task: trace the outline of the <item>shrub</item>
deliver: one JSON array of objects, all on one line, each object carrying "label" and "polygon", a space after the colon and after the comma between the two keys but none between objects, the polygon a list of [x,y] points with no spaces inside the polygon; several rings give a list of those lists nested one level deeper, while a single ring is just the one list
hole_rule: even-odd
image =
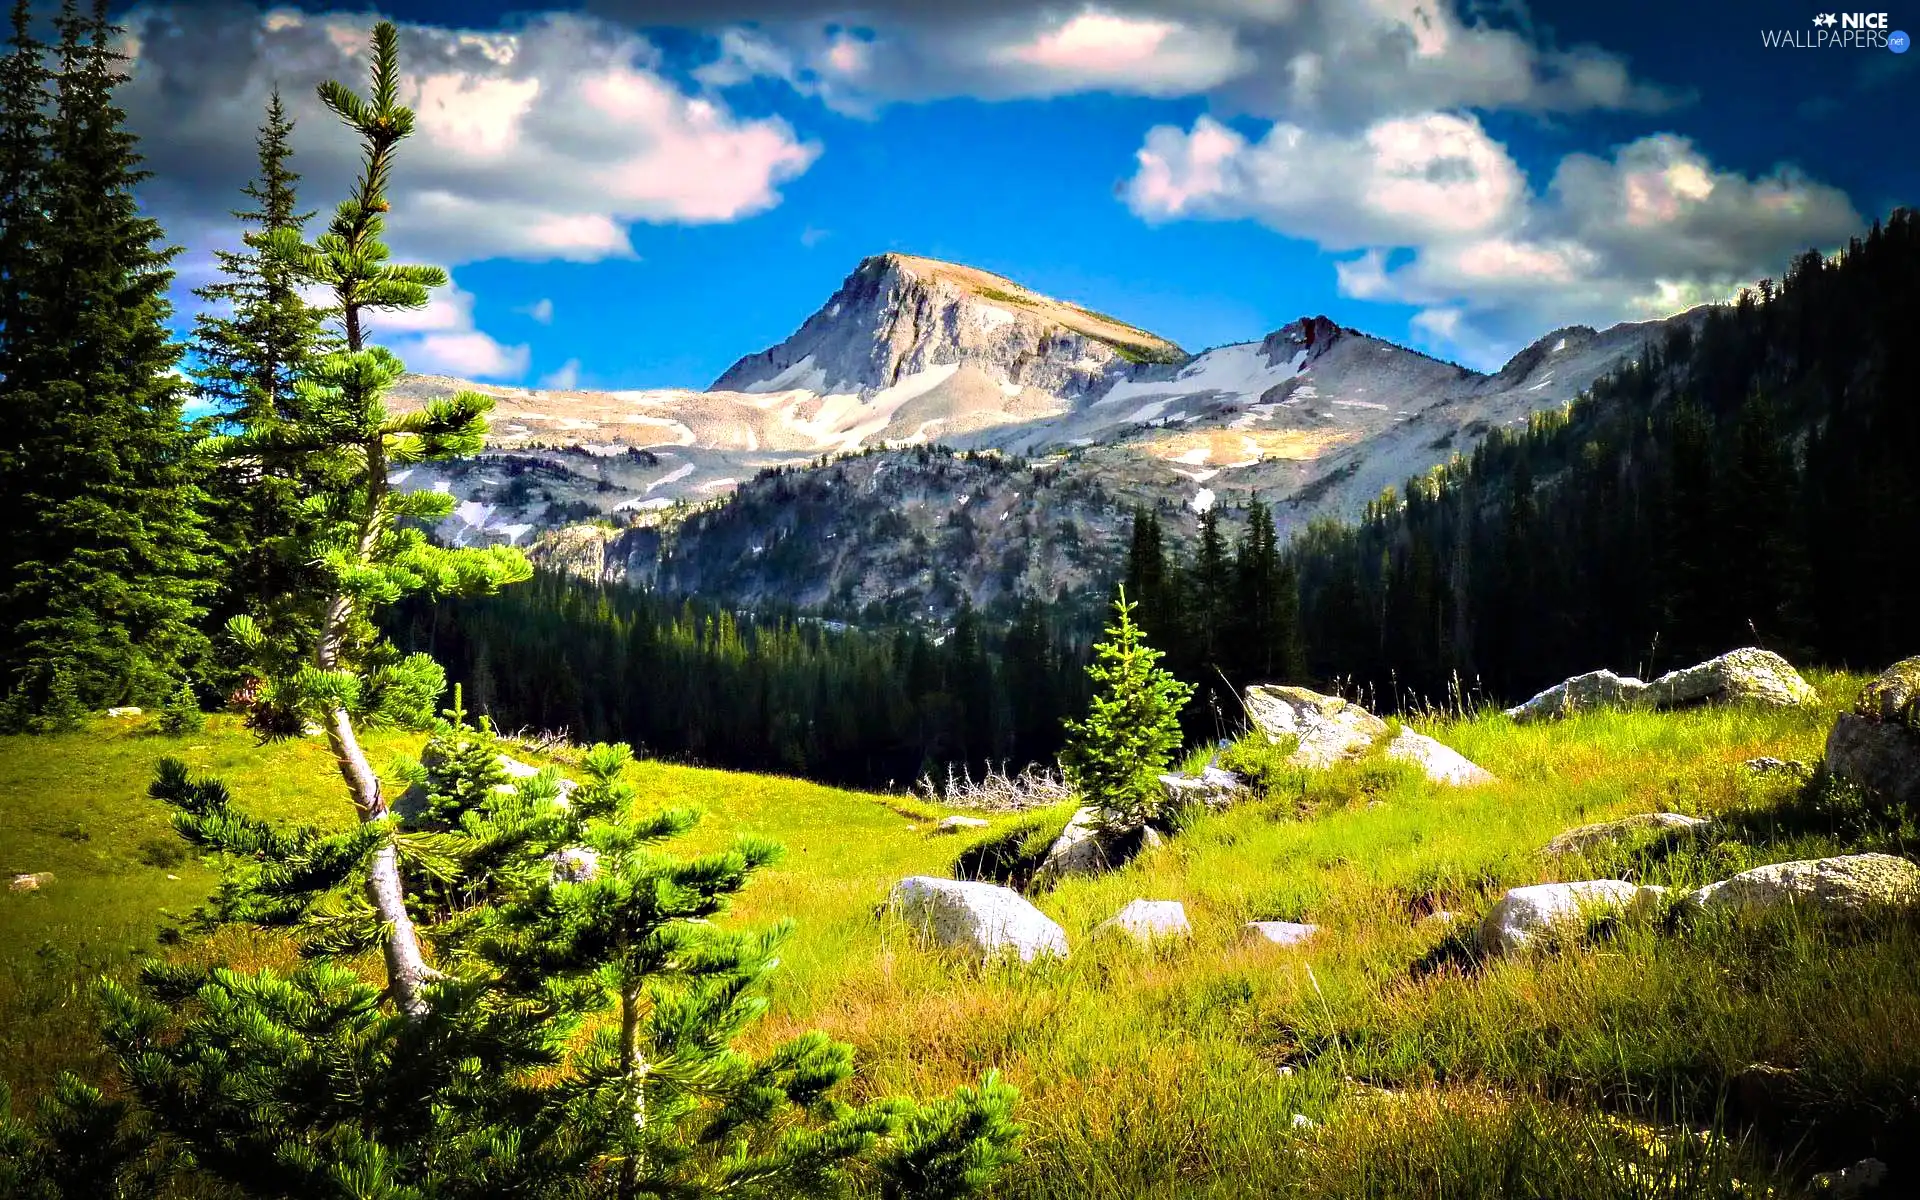
[{"label": "shrub", "polygon": [[176,737],[203,731],[205,727],[205,719],[197,697],[190,683],[183,680],[170,696],[163,707],[158,722],[159,730],[167,736]]}]

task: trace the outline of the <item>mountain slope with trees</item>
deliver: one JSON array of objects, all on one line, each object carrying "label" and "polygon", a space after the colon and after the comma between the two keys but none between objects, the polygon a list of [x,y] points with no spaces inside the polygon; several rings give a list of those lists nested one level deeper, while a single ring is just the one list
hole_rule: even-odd
[{"label": "mountain slope with trees", "polygon": [[1677,327],[1639,361],[1601,380],[1566,411],[1536,416],[1523,432],[1497,432],[1473,453],[1381,497],[1356,526],[1319,523],[1293,543],[1309,672],[1439,697],[1453,682],[1512,699],[1573,673],[1601,667],[1654,672],[1755,641],[1801,661],[1876,667],[1912,651],[1914,632],[1909,577],[1920,521],[1920,222],[1911,210],[1898,210],[1832,258],[1810,252],[1796,259],[1781,282],[1763,281],[1735,304],[1709,310],[1699,328]]}]

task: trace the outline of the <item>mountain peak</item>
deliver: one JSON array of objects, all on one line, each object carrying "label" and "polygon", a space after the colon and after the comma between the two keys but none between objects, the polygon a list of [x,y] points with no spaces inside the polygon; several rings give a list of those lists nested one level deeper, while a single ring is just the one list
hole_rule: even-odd
[{"label": "mountain peak", "polygon": [[1044,295],[1000,275],[966,265],[890,251],[863,259],[825,304],[784,342],[736,362],[710,389],[718,391],[767,392],[797,389],[869,397],[938,368],[971,369],[1012,396],[1032,387],[1064,399],[1098,390],[1109,371],[1139,363],[1183,363],[1190,357],[1174,343],[1101,313]]}]

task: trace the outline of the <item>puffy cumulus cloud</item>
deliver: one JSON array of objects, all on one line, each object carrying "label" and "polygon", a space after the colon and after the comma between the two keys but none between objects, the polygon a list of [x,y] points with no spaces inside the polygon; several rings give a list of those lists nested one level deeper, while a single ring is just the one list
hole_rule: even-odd
[{"label": "puffy cumulus cloud", "polygon": [[1011,0],[944,6],[877,0],[862,3],[742,2],[680,12],[654,3],[606,1],[599,7],[640,22],[714,25],[734,19],[757,22],[727,29],[704,79],[720,87],[754,77],[779,78],[846,111],[871,111],[884,103],[957,95],[998,98],[1104,91],[1153,96],[1209,94],[1249,113],[1350,127],[1386,116],[1475,107],[1563,113],[1602,109],[1658,110],[1683,97],[1633,77],[1623,59],[1593,46],[1562,49],[1541,43],[1530,30],[1463,19],[1451,3],[1415,0],[1111,0],[1074,6]]},{"label": "puffy cumulus cloud", "polygon": [[475,327],[473,295],[452,284],[435,292],[426,306],[418,309],[376,312],[366,320],[369,335],[398,354],[412,371],[469,378],[518,379],[526,373],[531,358],[528,345],[507,346]]},{"label": "puffy cumulus cloud", "polygon": [[1250,216],[1333,249],[1475,234],[1505,224],[1525,198],[1526,180],[1512,158],[1469,116],[1436,113],[1380,121],[1356,136],[1317,132],[1295,124],[1275,124],[1257,143],[1212,118],[1201,116],[1189,132],[1165,125],[1149,131],[1126,194],[1135,212],[1148,219]]},{"label": "puffy cumulus cloud", "polygon": [[[706,92],[686,92],[663,73],[656,48],[629,30],[591,18],[548,13],[509,33],[478,33],[416,25],[402,26],[403,100],[418,112],[417,133],[403,148],[394,181],[393,244],[400,255],[450,264],[500,257],[586,261],[632,255],[628,229],[635,223],[732,222],[777,204],[780,184],[808,168],[818,151],[777,118],[742,118]],[[356,166],[357,147],[313,96],[323,78],[363,81],[371,14],[319,14],[199,3],[140,7],[125,16],[132,76],[121,97],[156,175],[142,194],[190,245],[230,225],[225,213],[252,172],[252,136],[269,89],[277,85],[299,124],[294,136],[304,200],[318,205],[340,194]]]},{"label": "puffy cumulus cloud", "polygon": [[1687,138],[1658,133],[1620,146],[1609,156],[1569,154],[1537,193],[1508,153],[1471,116],[1431,113],[1376,122],[1353,134],[1312,133],[1296,125],[1277,124],[1257,141],[1204,116],[1189,129],[1158,127],[1147,134],[1125,195],[1136,213],[1153,222],[1182,218],[1251,219],[1335,251],[1361,251],[1335,265],[1343,295],[1421,306],[1412,328],[1421,337],[1485,367],[1553,325],[1655,318],[1728,296],[1759,277],[1778,273],[1790,256],[1807,248],[1836,245],[1860,228],[1862,219],[1844,193],[1785,165],[1757,178],[1715,167]]}]

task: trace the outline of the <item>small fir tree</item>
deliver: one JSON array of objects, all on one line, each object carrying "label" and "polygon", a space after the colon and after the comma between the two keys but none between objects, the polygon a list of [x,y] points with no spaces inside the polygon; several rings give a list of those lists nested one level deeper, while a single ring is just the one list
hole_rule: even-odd
[{"label": "small fir tree", "polygon": [[1123,586],[1114,604],[1115,622],[1106,628],[1107,640],[1096,645],[1088,674],[1095,690],[1086,719],[1066,722],[1067,741],[1060,757],[1068,782],[1106,812],[1111,825],[1138,827],[1158,814],[1163,792],[1157,780],[1182,742],[1178,715],[1191,698],[1193,689],[1157,666],[1162,654],[1148,645],[1133,618],[1136,605],[1128,600]]},{"label": "small fir tree", "polygon": [[158,723],[161,732],[168,736],[176,737],[203,731],[205,727],[205,719],[196,694],[190,682],[183,680],[172,693],[162,709]]}]

